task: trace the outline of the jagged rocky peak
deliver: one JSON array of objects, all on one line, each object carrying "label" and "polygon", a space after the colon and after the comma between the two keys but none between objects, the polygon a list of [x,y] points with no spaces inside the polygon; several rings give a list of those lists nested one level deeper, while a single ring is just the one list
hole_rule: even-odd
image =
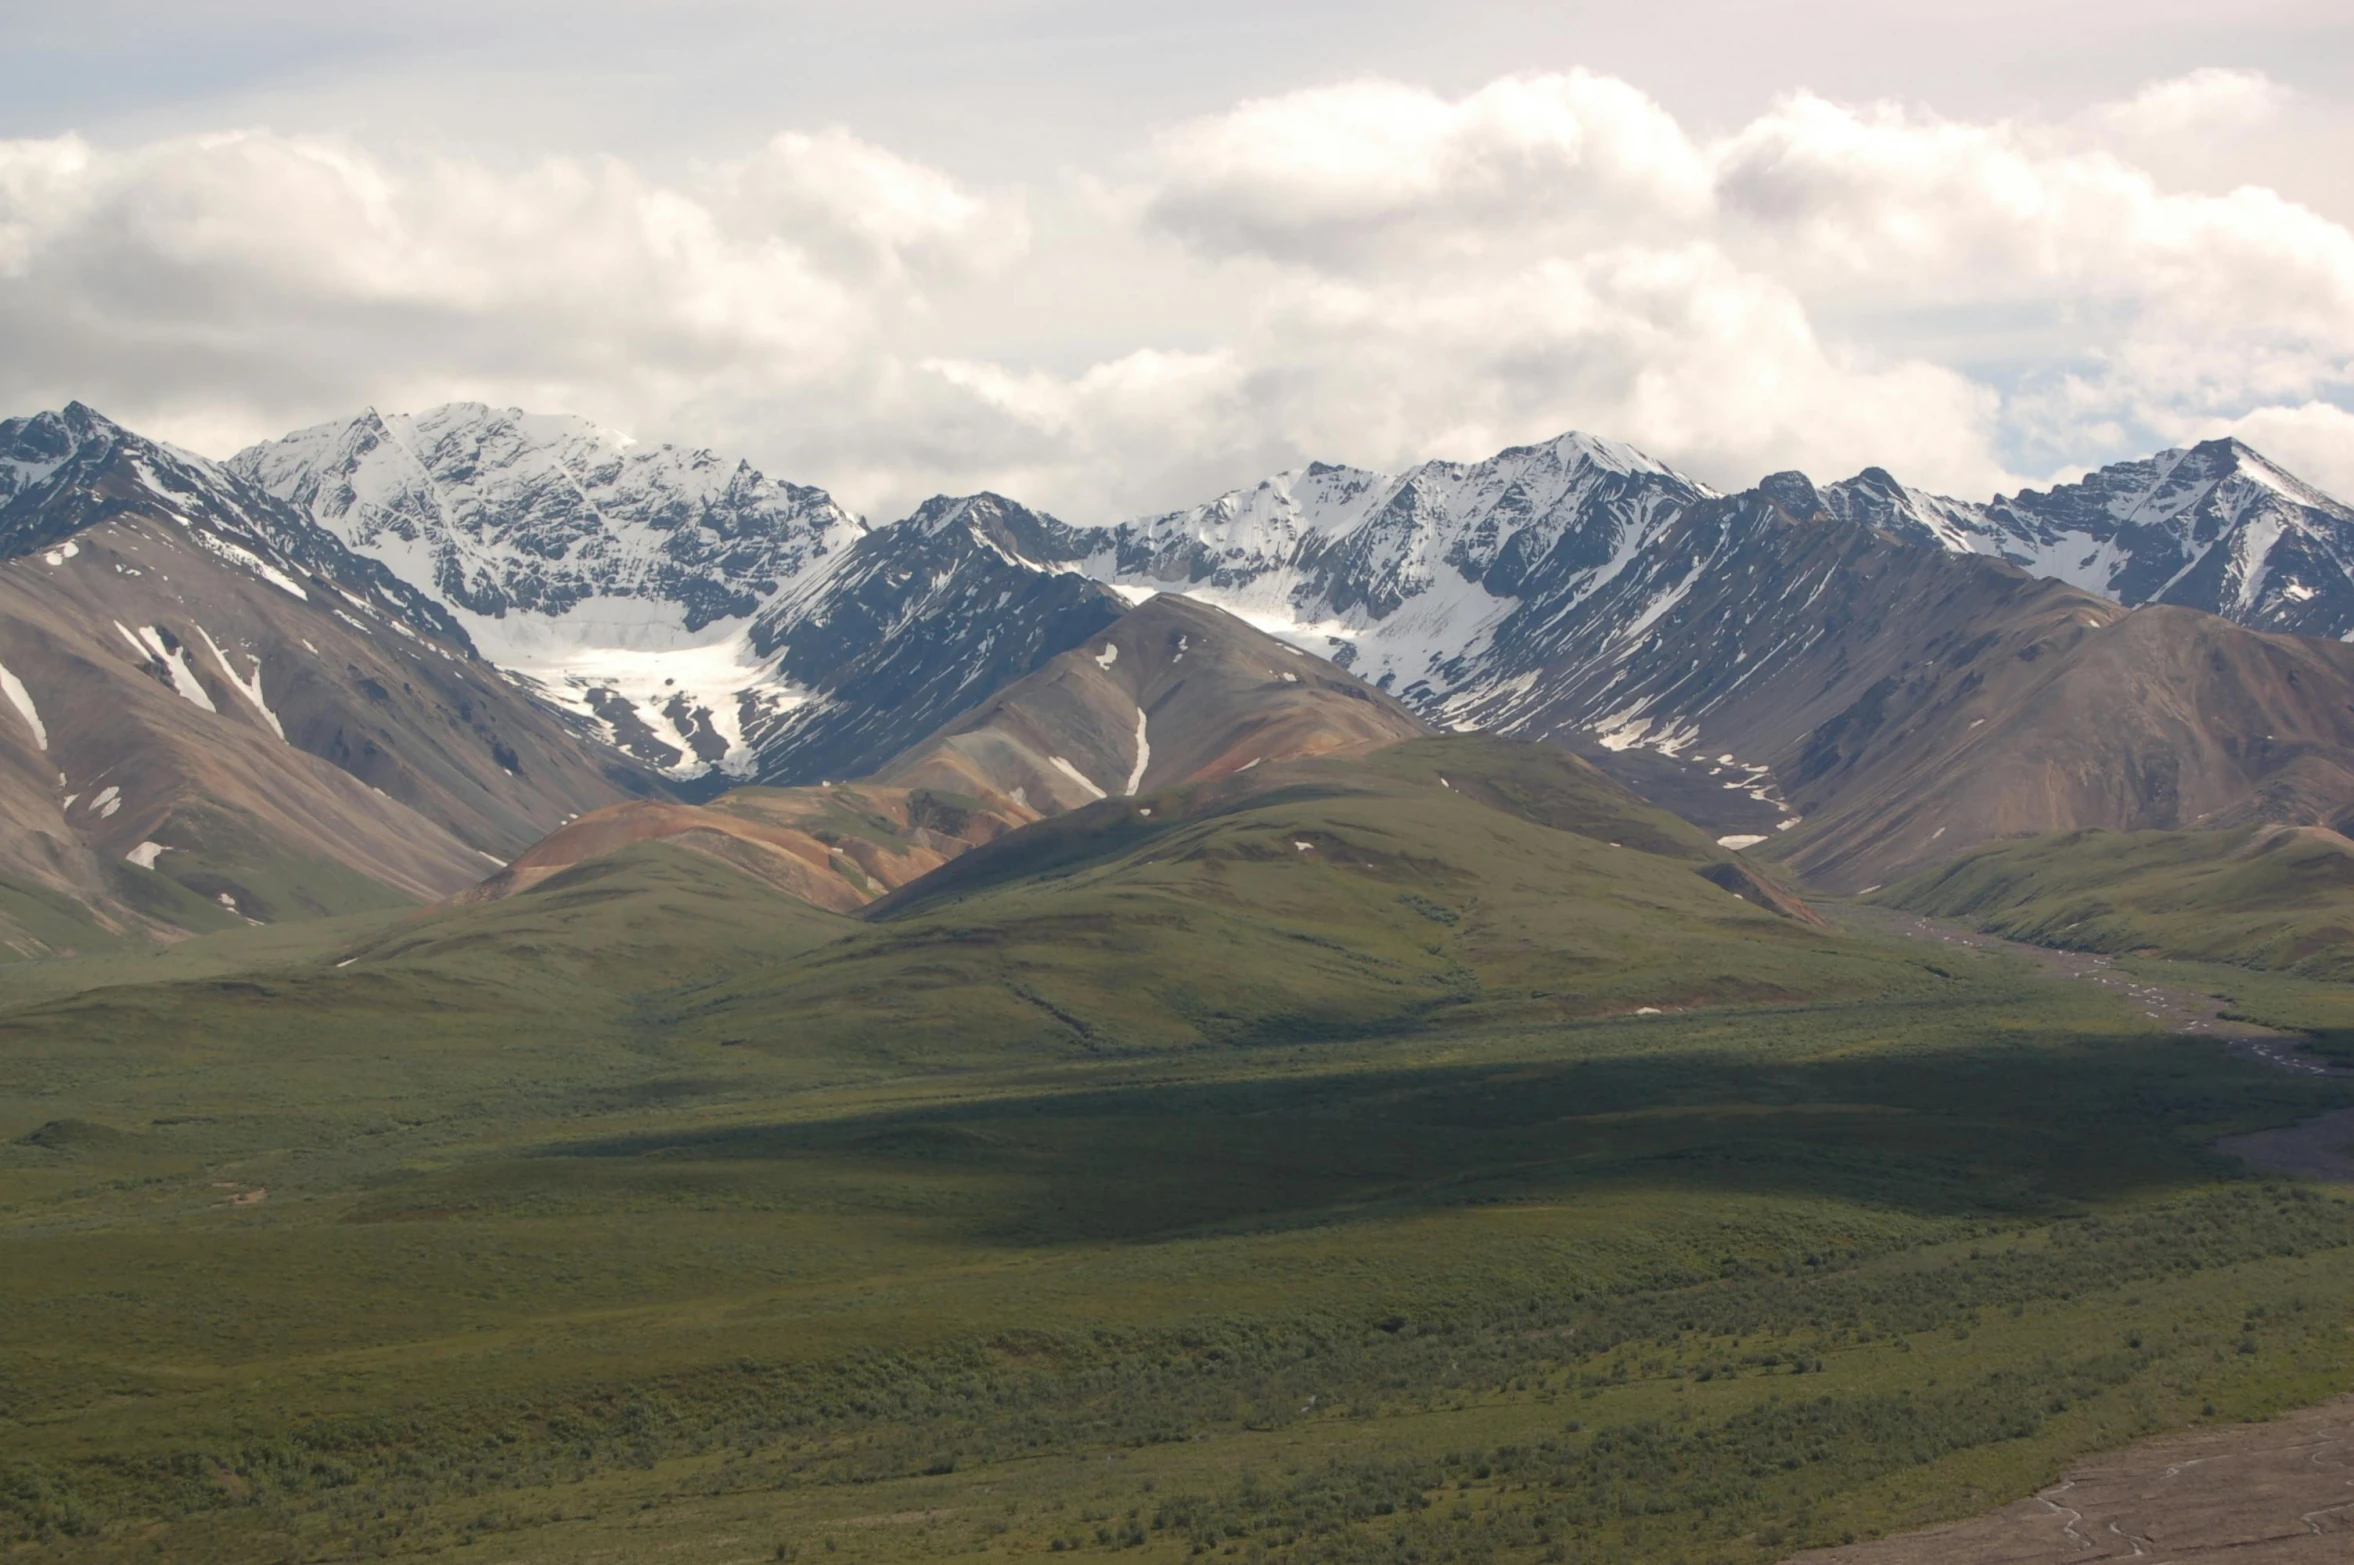
[{"label": "jagged rocky peak", "polygon": [[2038,575],[2058,579],[2130,606],[2158,603],[2197,608],[2254,628],[2342,638],[2354,634],[2354,510],[2236,439],[2226,437],[2107,466],[2047,490],[2027,489],[1979,505],[1907,487],[1877,467],[1825,490],[1826,505],[1840,516],[1964,552],[1998,555]]},{"label": "jagged rocky peak", "polygon": [[0,498],[11,497],[33,484],[43,481],[92,440],[111,440],[123,434],[119,427],[85,404],[75,400],[59,410],[44,410],[31,415],[0,420]]},{"label": "jagged rocky peak", "polygon": [[411,415],[383,415],[370,408],[349,421],[316,426],[242,452],[229,464],[363,552],[373,555],[467,614],[495,619],[515,612],[556,617],[593,598],[618,598],[674,607],[677,624],[691,634],[717,621],[750,617],[795,576],[864,533],[864,525],[820,489],[772,480],[745,461],[724,459],[705,449],[637,443],[582,418],[458,402]]},{"label": "jagged rocky peak", "polygon": [[2277,501],[2354,521],[2354,511],[2298,478],[2236,438],[2221,438],[2100,468],[2073,484],[2059,485],[2047,491],[2026,490],[2011,498],[1998,497],[1993,504],[2047,517],[2101,515],[2121,525],[2163,526],[2209,520],[2225,519],[2251,505]]},{"label": "jagged rocky peak", "polygon": [[309,591],[300,582],[327,583],[353,607],[470,651],[465,631],[433,602],[377,562],[357,555],[295,510],[222,465],[127,429],[78,401],[58,410],[0,422],[0,560],[38,553],[72,552],[77,535],[115,519],[148,521],[179,528],[215,557],[298,597]]},{"label": "jagged rocky peak", "polygon": [[0,422],[0,554],[22,553],[51,544],[133,506],[184,520],[221,517],[253,499],[210,462],[130,432],[82,402],[73,401],[58,409]]},{"label": "jagged rocky peak", "polygon": [[1822,514],[1825,508],[1815,485],[1804,473],[1792,470],[1766,475],[1755,487],[1755,492],[1793,520],[1807,520]]},{"label": "jagged rocky peak", "polygon": [[1432,461],[1394,475],[1322,461],[1271,476],[1251,488],[1233,490],[1203,505],[1105,528],[1126,560],[1188,542],[1203,546],[1187,558],[1188,565],[1272,557],[1313,537],[1331,539],[1369,527],[1433,546],[1436,553],[1478,573],[1515,534],[1531,527],[1554,536],[1593,495],[1662,480],[1695,496],[1709,491],[1628,445],[1574,432],[1540,444],[1514,447],[1477,462]]},{"label": "jagged rocky peak", "polygon": [[933,536],[960,529],[1018,565],[1061,566],[1080,559],[1086,551],[1086,535],[1046,513],[1039,512],[993,492],[985,491],[965,496],[933,496],[894,527]]}]

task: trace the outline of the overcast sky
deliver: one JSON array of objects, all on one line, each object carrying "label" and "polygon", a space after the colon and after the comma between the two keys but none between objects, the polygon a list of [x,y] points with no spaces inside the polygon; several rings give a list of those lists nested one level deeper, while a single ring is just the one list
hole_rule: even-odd
[{"label": "overcast sky", "polygon": [[1794,465],[1828,480],[1869,464],[1969,498],[2233,431],[2323,484],[2354,491],[2354,6],[2310,0],[1865,4],[1848,0],[1285,4],[872,0],[857,5],[426,0],[366,9],[277,0],[82,0],[77,6],[0,4],[0,412],[85,400],[132,425],[214,455],[308,422],[467,398],[582,414],[641,438],[708,444],[890,518],[927,493],[993,487],[1088,522],[1191,502],[1313,457],[1390,468],[1583,429],[1628,440],[1721,486]]}]

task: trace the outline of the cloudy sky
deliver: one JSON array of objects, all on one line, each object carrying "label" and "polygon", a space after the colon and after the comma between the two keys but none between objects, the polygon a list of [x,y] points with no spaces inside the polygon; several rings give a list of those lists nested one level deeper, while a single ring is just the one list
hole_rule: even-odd
[{"label": "cloudy sky", "polygon": [[363,9],[292,0],[0,0],[0,413],[81,400],[210,455],[310,422],[466,398],[583,414],[639,437],[709,444],[889,518],[927,493],[992,486],[1086,522],[1186,503],[1312,457],[1388,468],[1583,429],[1625,439],[1722,486],[1792,465],[1830,479],[1870,464],[1969,498],[2230,431],[2349,497],[2354,488],[2354,9],[2340,0],[1649,1],[1645,3],[863,0],[863,4],[434,0]]}]

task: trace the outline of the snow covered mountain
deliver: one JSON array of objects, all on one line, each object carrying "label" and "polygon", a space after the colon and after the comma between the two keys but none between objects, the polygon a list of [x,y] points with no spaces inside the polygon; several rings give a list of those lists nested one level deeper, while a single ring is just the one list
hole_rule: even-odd
[{"label": "snow covered mountain", "polygon": [[[2354,633],[2354,513],[2231,441],[2108,468],[2078,484],[1972,504],[1909,488],[1879,468],[1819,491],[1797,474],[1769,480],[1745,508],[1632,447],[1576,433],[1472,463],[1429,462],[1395,475],[1317,463],[1185,510],[1099,527],[1071,527],[995,495],[934,499],[904,521],[871,529],[823,495],[700,451],[636,447],[585,422],[463,404],[402,418],[369,414],[246,451],[230,465],[402,579],[503,668],[597,724],[613,744],[680,783],[813,782],[858,774],[1097,631],[1128,602],[1164,590],[1203,600],[1352,670],[1435,722],[1563,736],[1625,768],[1690,758],[1726,697],[1713,670],[1657,667],[1683,604],[1705,602],[1746,625],[1781,627],[1767,644],[1741,647],[1743,692],[1772,687],[1771,667],[1835,636],[1820,616],[1848,614],[1867,586],[1828,567],[1795,582],[1789,542],[1757,517],[1838,521],[1952,554],[1988,555],[2124,602],[2188,603],[2256,627]],[[1712,819],[1752,835],[1796,818],[1763,755],[1732,747],[1742,788],[1710,787]]]},{"label": "snow covered mountain", "polygon": [[217,464],[125,430],[84,404],[74,401],[62,409],[0,422],[0,560],[69,546],[77,533],[130,512],[168,517],[219,558],[285,588],[296,575],[322,575],[358,612],[397,621],[412,631],[467,645],[464,631],[434,600],[381,563],[354,553]]},{"label": "snow covered mountain", "polygon": [[[1951,759],[2024,727],[1950,730],[1955,713],[2032,683],[1988,647],[2043,675],[2066,663],[2080,700],[2110,664],[2077,647],[2120,621],[2117,603],[2189,603],[2249,626],[2354,633],[2354,512],[2231,441],[2105,469],[2077,484],[1974,504],[1913,490],[1878,468],[1820,490],[1794,472],[1726,496],[1628,447],[1576,433],[1472,463],[1430,462],[1393,476],[1318,463],[1189,509],[1103,527],[1072,527],[998,495],[936,498],[900,522],[870,528],[823,494],[698,450],[637,446],[582,421],[462,404],[401,418],[368,413],[258,446],[219,466],[128,434],[79,406],[0,426],[0,557],[12,557],[23,604],[12,627],[73,645],[41,678],[98,654],[110,618],[150,684],[229,718],[243,689],[292,745],[409,806],[452,835],[434,866],[371,861],[379,884],[436,886],[543,814],[666,781],[701,794],[739,780],[802,784],[866,776],[1090,640],[1156,592],[1193,597],[1353,672],[1431,723],[1559,740],[1727,838],[1773,838],[1853,879],[1926,847],[1906,799],[1936,776],[1993,775]],[[2253,693],[2217,694],[2185,665],[2170,701],[2264,713],[2270,729],[2212,755],[2155,709],[2107,725],[2123,783],[2062,813],[2151,824],[2224,808],[2249,789],[2310,815],[2335,809],[2337,772],[2263,747],[2291,729],[2335,755],[2328,715],[2269,707],[2272,680],[2335,688],[2336,663],[2226,638],[2211,650]],[[188,716],[164,707],[178,757],[155,775],[185,780],[202,770]],[[1956,807],[1983,831],[2021,829],[2007,815]],[[164,546],[210,562],[148,569]],[[341,830],[301,826],[308,853]],[[277,673],[289,644],[316,666]],[[309,691],[295,712],[275,692]]]},{"label": "snow covered mountain", "polygon": [[458,403],[411,415],[363,414],[249,448],[225,465],[431,598],[489,659],[564,706],[603,725],[617,744],[674,776],[751,776],[758,766],[743,727],[777,691],[748,634],[753,618],[791,584],[863,536],[867,528],[819,489],[772,481],[745,463],[667,445],[643,447],[581,419]]},{"label": "snow covered mountain", "polygon": [[88,947],[127,934],[176,932],[436,897],[465,886],[572,815],[660,786],[473,656],[465,632],[432,599],[222,467],[136,435],[79,404],[0,425],[0,823],[0,944],[23,952]]},{"label": "snow covered mountain", "polygon": [[1187,510],[1099,529],[1071,530],[1061,540],[1088,574],[1135,589],[1176,591],[1210,602],[1414,700],[1448,692],[1490,648],[1490,633],[1519,602],[1575,579],[1605,580],[1639,555],[1670,517],[1713,491],[1628,446],[1573,433],[1542,445],[1514,448],[1480,463],[1427,462],[1397,476],[1317,463]]},{"label": "snow covered mountain", "polygon": [[773,481],[746,463],[667,445],[643,448],[583,420],[457,403],[408,417],[368,413],[248,449],[227,465],[353,549],[413,584],[499,668],[596,725],[614,746],[681,784],[802,783],[859,775],[1110,622],[1126,601],[1078,574],[1053,539],[1060,525],[992,495],[934,501],[897,525],[873,530],[818,489]]},{"label": "snow covered mountain", "polygon": [[2201,609],[2253,628],[2344,639],[2354,635],[2354,509],[2306,483],[2237,440],[2223,439],[2103,468],[2074,483],[1973,504],[1910,489],[1876,467],[1822,492],[1826,507],[1835,515],[1929,539],[1949,549],[1996,555],[2043,577],[2062,580],[2129,606],[2157,603]]}]

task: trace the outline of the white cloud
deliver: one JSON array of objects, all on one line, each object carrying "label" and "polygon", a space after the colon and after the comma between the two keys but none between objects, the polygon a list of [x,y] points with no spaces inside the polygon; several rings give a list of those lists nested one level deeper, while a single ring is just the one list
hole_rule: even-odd
[{"label": "white cloud", "polygon": [[2257,71],[2211,67],[2149,84],[2124,101],[2096,108],[2088,117],[2108,132],[2128,138],[2153,139],[2209,135],[2276,123],[2290,111],[2295,95]]},{"label": "white cloud", "polygon": [[2210,420],[2178,427],[2176,438],[2187,441],[2233,435],[2260,450],[2302,478],[2341,498],[2354,495],[2354,413],[2329,403],[2311,402],[2299,405],[2266,407],[2233,419]]},{"label": "white cloud", "polygon": [[617,158],[550,159],[513,170],[446,158],[397,163],[340,140],[246,131],[107,150],[70,138],[0,143],[0,331],[11,344],[5,389],[17,399],[80,396],[130,417],[255,436],[314,412],[469,395],[596,409],[618,423],[660,422],[691,401],[830,395],[870,374],[867,360],[895,317],[918,306],[925,278],[982,272],[1018,257],[1026,232],[1018,205],[983,196],[841,132],[780,137],[750,157],[666,186]]},{"label": "white cloud", "polygon": [[645,436],[711,441],[890,514],[931,490],[993,486],[1089,520],[1179,503],[1309,457],[1390,465],[1585,429],[1625,439],[1724,485],[1789,465],[1834,478],[1871,463],[1964,495],[2224,428],[2344,486],[2345,402],[2354,392],[2354,237],[2340,217],[2267,187],[2261,150],[2292,133],[2337,156],[2354,149],[2343,115],[2250,72],[2204,71],[2056,121],[1969,121],[1794,92],[1719,136],[1695,133],[1630,84],[1588,72],[1506,78],[1454,99],[1397,81],[1356,80],[1248,101],[1130,148],[1100,148],[1034,190],[979,189],[841,129],[788,133],[666,180],[612,156],[497,165],[258,131],[105,148],[71,138],[0,143],[0,393],[13,407],[77,396],[209,450],[372,403],[401,406],[467,395],[585,413]]},{"label": "white cloud", "polygon": [[[1982,494],[2011,475],[2103,457],[2173,426],[2345,390],[2354,360],[2354,238],[2343,225],[2252,181],[2214,192],[2170,189],[2110,146],[2269,124],[2295,109],[2294,95],[2254,73],[2210,71],[2154,86],[2066,125],[1960,122],[1890,104],[1851,106],[1796,92],[1725,136],[1698,141],[1626,85],[1580,74],[1499,82],[1454,103],[1398,84],[1362,83],[1259,101],[1162,137],[1144,214],[1207,257],[1276,266],[1292,287],[1267,294],[1287,316],[1252,358],[1345,368],[1317,406],[1347,413],[1363,457],[1397,461],[1424,447],[1588,422],[1728,482],[1780,460],[1835,472],[1878,461],[1924,482]],[[1364,301],[1317,329],[1316,289]]]},{"label": "white cloud", "polygon": [[1247,251],[1339,269],[1481,251],[1505,233],[1564,242],[1623,241],[1635,230],[1685,225],[1705,216],[1710,200],[1706,165],[1673,118],[1624,82],[1579,71],[1563,76],[1505,78],[1453,103],[1420,88],[1382,81],[1357,82],[1247,103],[1228,114],[1178,127],[1155,147],[1158,177],[1145,208],[1152,220],[1214,252]]},{"label": "white cloud", "polygon": [[1018,202],[990,200],[967,190],[935,169],[908,161],[836,127],[817,134],[780,133],[753,157],[717,164],[699,182],[704,195],[729,230],[755,242],[781,238],[855,276],[862,273],[898,280],[913,275],[966,275],[989,272],[1017,260],[1029,241],[1027,220]]}]

